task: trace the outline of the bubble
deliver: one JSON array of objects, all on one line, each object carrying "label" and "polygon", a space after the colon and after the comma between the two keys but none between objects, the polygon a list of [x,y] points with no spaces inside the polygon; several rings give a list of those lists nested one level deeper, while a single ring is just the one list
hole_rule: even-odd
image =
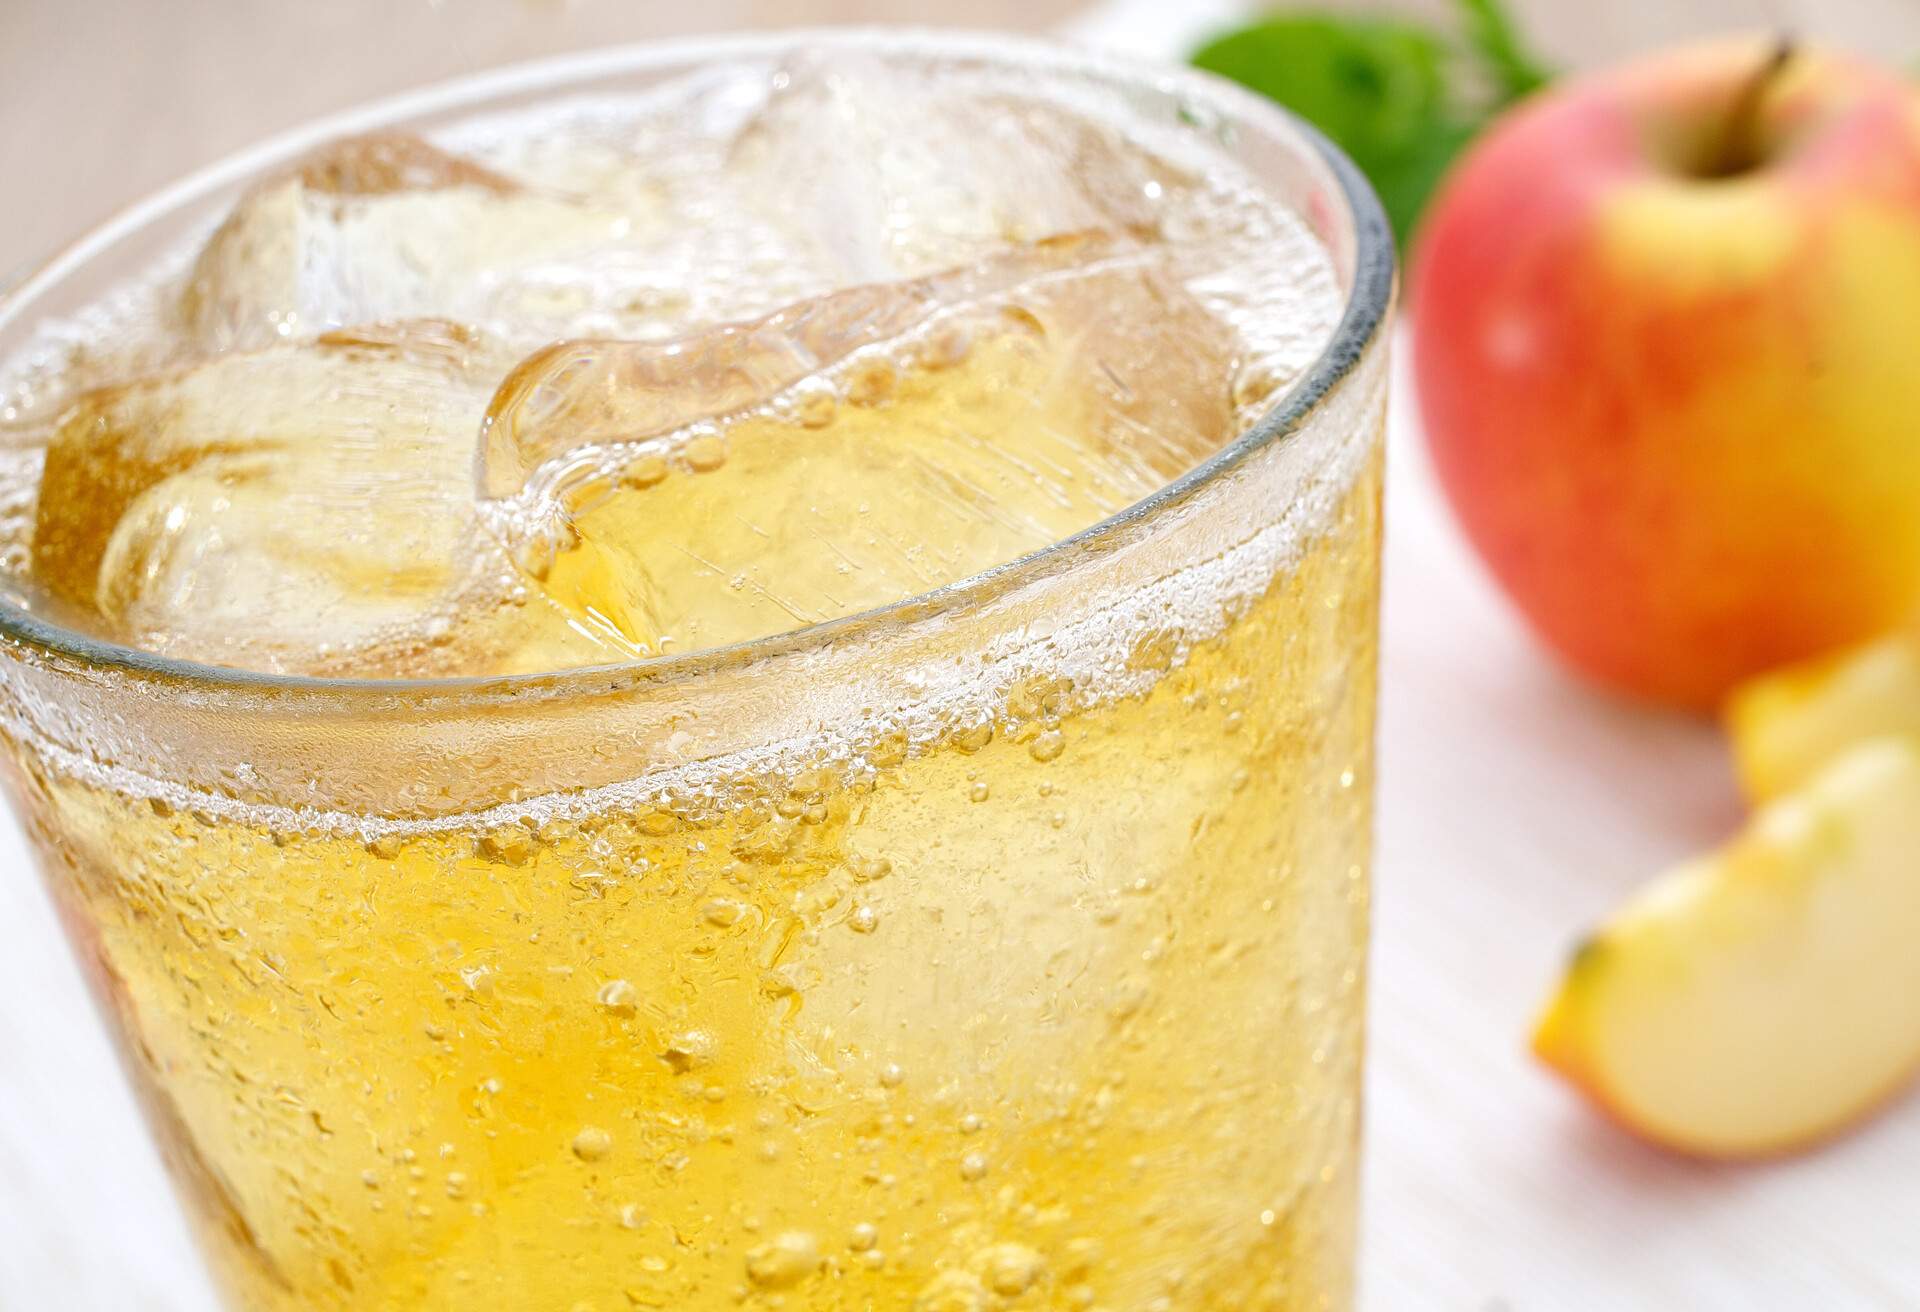
[{"label": "bubble", "polygon": [[904,1081],[904,1072],[901,1066],[896,1063],[888,1062],[881,1070],[879,1074],[879,1082],[884,1086],[890,1088],[897,1087]]},{"label": "bubble", "polygon": [[662,1054],[663,1059],[678,1075],[712,1060],[718,1044],[712,1034],[704,1030],[692,1029],[678,1034],[672,1037]]},{"label": "bubble", "polygon": [[1041,1255],[1030,1247],[1014,1242],[992,1244],[978,1255],[976,1262],[990,1290],[1003,1297],[1016,1297],[1026,1292],[1040,1276],[1044,1265]]},{"label": "bubble", "polygon": [[392,860],[399,854],[403,845],[402,839],[397,834],[386,834],[369,839],[364,845],[369,854],[380,860]]},{"label": "bubble", "polygon": [[962,1179],[970,1182],[977,1181],[985,1177],[989,1170],[989,1163],[985,1154],[975,1151],[962,1156],[959,1166],[959,1173]]},{"label": "bubble", "polygon": [[959,1132],[964,1135],[976,1134],[984,1128],[986,1122],[978,1113],[967,1113],[961,1117],[958,1123]]},{"label": "bubble", "polygon": [[720,927],[730,927],[739,923],[747,910],[740,902],[724,899],[716,899],[708,902],[702,908],[702,917],[708,924]]},{"label": "bubble", "polygon": [[892,867],[891,861],[884,857],[861,856],[856,854],[848,858],[847,864],[850,872],[856,882],[871,882],[879,880],[891,873]]},{"label": "bubble", "polygon": [[821,429],[832,423],[838,408],[838,398],[830,386],[823,385],[804,386],[794,398],[792,408],[793,418],[803,427],[810,429]]},{"label": "bubble", "polygon": [[595,1162],[603,1160],[609,1156],[613,1147],[612,1136],[606,1131],[596,1126],[586,1126],[579,1130],[573,1138],[570,1145],[572,1153],[583,1162]]},{"label": "bubble", "polygon": [[644,1228],[648,1221],[648,1213],[638,1204],[629,1202],[621,1206],[618,1214],[620,1227],[627,1230],[638,1230]]},{"label": "bubble", "polygon": [[953,731],[949,740],[956,749],[966,754],[976,753],[991,742],[994,732],[992,725],[981,724]]},{"label": "bubble", "polygon": [[756,1246],[745,1255],[746,1273],[754,1285],[764,1288],[785,1288],[796,1284],[821,1269],[822,1259],[816,1239],[810,1232],[794,1230],[783,1232],[767,1243]]},{"label": "bubble", "polygon": [[975,803],[979,803],[987,801],[990,795],[989,785],[983,781],[973,783],[969,791],[969,800]]},{"label": "bubble", "polygon": [[990,1297],[980,1279],[969,1272],[957,1270],[942,1271],[920,1289],[913,1305],[914,1312],[984,1312],[990,1305]]},{"label": "bubble", "polygon": [[681,448],[681,456],[695,472],[706,473],[717,469],[726,463],[728,453],[724,439],[716,434],[699,434],[688,440]]},{"label": "bubble", "polygon": [[848,371],[846,383],[846,397],[849,403],[856,406],[869,407],[881,404],[890,397],[896,387],[897,373],[892,362],[878,358],[858,362]]},{"label": "bubble", "polygon": [[1059,730],[1046,730],[1034,738],[1029,745],[1029,753],[1034,760],[1044,763],[1057,759],[1065,750],[1065,738]]},{"label": "bubble", "polygon": [[481,855],[492,860],[515,866],[523,864],[533,853],[534,843],[532,832],[523,825],[509,824],[488,832],[479,839],[478,848]]},{"label": "bubble", "polygon": [[916,346],[914,353],[914,363],[920,368],[931,371],[955,367],[966,359],[972,345],[972,334],[967,325],[957,322],[950,322],[939,326],[926,334]]},{"label": "bubble", "polygon": [[867,1252],[875,1247],[878,1237],[877,1227],[869,1222],[859,1222],[852,1228],[849,1238],[849,1247],[856,1252]]},{"label": "bubble", "polygon": [[619,486],[628,490],[643,490],[659,484],[669,475],[670,467],[664,457],[656,454],[646,454],[632,460],[622,467],[617,477]]},{"label": "bubble", "polygon": [[596,995],[599,1004],[611,1011],[627,1014],[632,1014],[637,1004],[637,992],[632,984],[624,978],[616,978],[603,983]]}]

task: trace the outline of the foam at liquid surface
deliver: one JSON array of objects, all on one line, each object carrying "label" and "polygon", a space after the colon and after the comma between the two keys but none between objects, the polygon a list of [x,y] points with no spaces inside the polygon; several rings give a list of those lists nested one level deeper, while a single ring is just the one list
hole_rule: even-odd
[{"label": "foam at liquid surface", "polygon": [[1293,215],[1195,140],[1171,140],[1070,95],[982,76],[924,80],[843,54],[710,70],[641,97],[570,102],[418,138],[394,132],[338,143],[253,187],[181,267],[88,327],[82,347],[15,360],[0,407],[15,481],[40,477],[38,497],[12,496],[9,561],[56,618],[173,656],[280,672],[377,676],[534,671],[724,645],[887,604],[1038,550],[1132,504],[1222,447],[1312,360],[1340,306],[1327,256]]}]

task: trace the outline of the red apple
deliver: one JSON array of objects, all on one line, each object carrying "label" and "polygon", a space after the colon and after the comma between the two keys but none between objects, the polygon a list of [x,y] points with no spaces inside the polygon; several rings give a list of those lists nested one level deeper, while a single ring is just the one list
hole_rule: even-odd
[{"label": "red apple", "polygon": [[1687,49],[1569,81],[1528,101],[1476,143],[1442,188],[1420,234],[1410,273],[1414,364],[1427,435],[1443,486],[1475,547],[1546,643],[1593,679],[1642,698],[1705,709],[1748,674],[1893,627],[1920,601],[1920,99],[1903,78],[1851,56],[1745,38]]}]

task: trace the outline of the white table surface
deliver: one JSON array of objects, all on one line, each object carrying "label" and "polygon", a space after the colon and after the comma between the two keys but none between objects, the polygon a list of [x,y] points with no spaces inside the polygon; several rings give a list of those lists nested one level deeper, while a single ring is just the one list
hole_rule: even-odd
[{"label": "white table surface", "polygon": [[[1700,1166],[1656,1154],[1598,1120],[1525,1056],[1525,1029],[1569,942],[1635,884],[1666,863],[1720,838],[1740,817],[1722,743],[1710,727],[1624,708],[1581,689],[1556,672],[1529,642],[1454,534],[1431,480],[1403,384],[1392,423],[1363,1284],[1367,1312],[1575,1312],[1624,1309],[1920,1309],[1920,1100],[1908,1101],[1859,1134],[1814,1156],[1752,1168]],[[211,1312],[212,1299],[119,1071],[10,817],[0,823],[0,1312]],[[1084,35],[1147,50],[1174,50],[1204,13],[1123,2],[1079,26]]]}]

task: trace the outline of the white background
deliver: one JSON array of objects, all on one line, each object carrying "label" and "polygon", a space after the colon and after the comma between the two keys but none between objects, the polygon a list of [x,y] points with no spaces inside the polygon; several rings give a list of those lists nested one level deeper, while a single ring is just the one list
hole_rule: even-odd
[{"label": "white background", "polygon": [[[1533,648],[1465,552],[1434,492],[1403,385],[1392,421],[1363,1288],[1367,1312],[1580,1312],[1585,1309],[1920,1309],[1920,1101],[1907,1102],[1864,1131],[1814,1156],[1757,1167],[1706,1167],[1660,1156],[1599,1121],[1526,1058],[1524,1034],[1568,944],[1630,889],[1664,864],[1720,839],[1741,815],[1720,739],[1711,727],[1631,710],[1584,691],[1555,672]],[[154,1155],[10,817],[0,823],[0,1312],[210,1312],[212,1303]],[[1200,16],[1192,8],[1119,2],[1077,25],[1080,34],[1150,52],[1178,51]]]}]

